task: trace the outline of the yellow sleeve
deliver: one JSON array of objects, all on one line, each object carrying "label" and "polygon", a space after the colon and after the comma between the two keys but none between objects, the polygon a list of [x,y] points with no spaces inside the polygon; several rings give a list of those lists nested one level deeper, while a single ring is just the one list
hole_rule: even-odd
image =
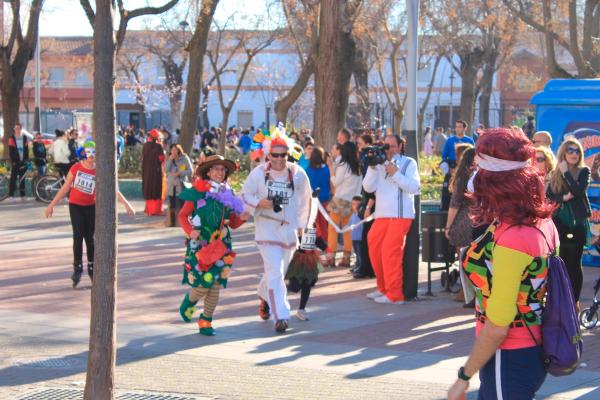
[{"label": "yellow sleeve", "polygon": [[532,261],[533,257],[525,253],[512,249],[498,245],[496,245],[492,253],[493,266],[492,285],[490,296],[487,301],[486,316],[492,323],[498,326],[507,326],[512,323],[517,313],[517,299],[520,288],[522,275],[524,270]]}]

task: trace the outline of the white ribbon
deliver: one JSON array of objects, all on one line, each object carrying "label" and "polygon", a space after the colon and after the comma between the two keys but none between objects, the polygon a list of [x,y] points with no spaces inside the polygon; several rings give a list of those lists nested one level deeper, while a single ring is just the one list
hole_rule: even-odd
[{"label": "white ribbon", "polygon": [[501,172],[514,170],[521,169],[526,167],[530,164],[530,160],[522,161],[515,161],[500,159],[481,153],[476,155],[475,160],[477,164],[481,169],[493,172]]},{"label": "white ribbon", "polygon": [[372,215],[354,224],[348,225],[343,228],[339,228],[333,221],[323,206],[319,201],[318,206],[319,210],[329,224],[333,226],[337,233],[344,233],[352,230],[356,228],[364,223],[368,222],[374,219],[374,216]]}]

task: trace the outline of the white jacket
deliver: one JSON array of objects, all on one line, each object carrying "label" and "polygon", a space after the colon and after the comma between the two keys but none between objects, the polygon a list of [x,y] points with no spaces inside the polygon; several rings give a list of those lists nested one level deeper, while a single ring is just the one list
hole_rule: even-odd
[{"label": "white jacket", "polygon": [[361,185],[362,179],[360,175],[353,175],[349,166],[345,163],[340,164],[336,164],[334,170],[334,174],[331,178],[331,182],[335,190],[334,197],[342,199],[342,200],[351,201],[353,197],[360,194],[361,190]]},{"label": "white jacket", "polygon": [[272,182],[288,183],[288,168],[291,172],[293,181],[293,191],[287,205],[282,205],[282,211],[275,213],[273,209],[256,208],[260,200],[268,197],[268,191],[265,179],[265,170],[269,164],[265,163],[256,167],[251,171],[242,188],[241,195],[247,211],[253,214],[255,219],[255,239],[258,245],[273,245],[285,248],[295,248],[297,244],[297,228],[305,228],[308,220],[311,195],[311,186],[305,171],[297,165],[288,162],[285,170],[281,173],[271,170],[271,178]]},{"label": "white jacket", "polygon": [[67,141],[61,138],[57,138],[53,143],[52,147],[52,151],[54,163],[65,164],[69,164],[70,150],[69,150]]},{"label": "white jacket", "polygon": [[420,180],[417,165],[414,159],[405,156],[397,155],[389,162],[393,162],[399,169],[393,176],[387,176],[384,165],[379,165],[375,167],[369,167],[362,184],[366,192],[376,192],[376,204],[374,218],[405,218],[414,219],[415,215],[414,202],[414,195],[418,193],[420,188]]}]

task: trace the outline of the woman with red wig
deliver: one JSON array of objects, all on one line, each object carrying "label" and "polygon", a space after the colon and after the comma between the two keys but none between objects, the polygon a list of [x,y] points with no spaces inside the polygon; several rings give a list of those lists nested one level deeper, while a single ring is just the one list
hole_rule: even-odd
[{"label": "woman with red wig", "polygon": [[462,399],[468,388],[470,377],[479,371],[480,382],[479,399],[532,399],[546,377],[546,371],[542,362],[541,329],[547,273],[547,255],[558,249],[559,237],[551,218],[553,206],[546,200],[542,176],[531,163],[536,151],[521,129],[487,129],[477,142],[476,159],[479,169],[473,181],[474,191],[470,196],[472,200],[471,215],[476,225],[490,224],[486,232],[471,244],[462,266],[476,290],[476,340],[466,363],[458,372],[458,379],[448,392],[448,399]]}]

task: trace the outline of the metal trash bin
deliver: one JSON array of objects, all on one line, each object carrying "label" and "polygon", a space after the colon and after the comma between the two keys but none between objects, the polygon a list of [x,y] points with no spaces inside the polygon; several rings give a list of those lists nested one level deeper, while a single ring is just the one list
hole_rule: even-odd
[{"label": "metal trash bin", "polygon": [[[431,273],[438,271],[445,271],[447,276],[449,276],[450,265],[455,261],[455,252],[453,246],[451,246],[445,236],[445,226],[447,218],[447,211],[423,211],[421,217],[422,241],[422,261],[428,263],[428,290],[426,294],[432,296],[431,287]],[[432,267],[430,263],[443,263],[444,267]],[[446,290],[450,292],[449,278],[446,281]]]}]

